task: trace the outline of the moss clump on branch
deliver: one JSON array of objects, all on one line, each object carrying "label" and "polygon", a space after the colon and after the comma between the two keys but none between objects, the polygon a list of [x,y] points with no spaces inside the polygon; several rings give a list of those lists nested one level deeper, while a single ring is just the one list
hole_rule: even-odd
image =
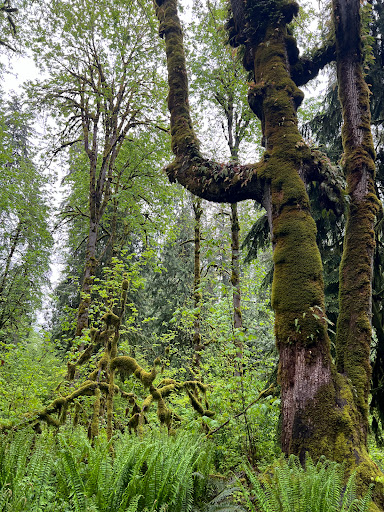
[{"label": "moss clump on branch", "polygon": [[[199,391],[205,397],[207,386],[194,380],[180,383],[172,379],[162,379],[157,387],[153,384],[157,376],[157,367],[163,363],[159,357],[154,360],[152,369],[148,371],[141,367],[134,358],[126,356],[117,356],[120,327],[124,312],[127,297],[128,281],[123,281],[119,314],[109,311],[101,318],[106,326],[104,331],[91,329],[91,341],[75,363],[68,367],[75,372],[77,364],[82,364],[89,360],[95,346],[103,339],[104,345],[104,351],[97,364],[97,368],[89,373],[88,378],[72,391],[64,396],[60,396],[51,402],[47,407],[28,416],[22,425],[30,424],[38,429],[41,421],[57,428],[64,424],[69,412],[73,408],[73,424],[78,425],[81,411],[89,424],[89,436],[92,440],[99,435],[100,419],[106,414],[108,439],[112,439],[113,431],[114,400],[117,395],[126,400],[132,407],[127,424],[128,430],[136,430],[149,421],[146,416],[152,403],[157,401],[157,415],[161,424],[165,425],[170,429],[174,421],[181,421],[181,418],[166,405],[165,399],[175,392],[186,391],[190,393],[193,389],[194,396],[192,404],[195,410],[206,415],[214,415],[211,411],[204,409],[199,400]],[[133,375],[139,380],[145,389],[149,389],[149,393],[140,407],[137,397],[132,393],[128,393],[115,384],[115,373],[119,373],[123,380]],[[81,404],[81,397],[94,397],[91,419]]]}]

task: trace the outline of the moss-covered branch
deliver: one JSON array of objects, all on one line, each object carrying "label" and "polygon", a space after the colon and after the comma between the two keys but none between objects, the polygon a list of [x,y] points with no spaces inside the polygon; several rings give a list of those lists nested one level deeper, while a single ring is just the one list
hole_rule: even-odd
[{"label": "moss-covered branch", "polygon": [[328,64],[334,61],[336,56],[335,50],[336,50],[334,41],[330,41],[320,48],[316,49],[311,56],[294,57],[295,52],[291,61],[291,75],[297,86],[301,86],[306,84],[317,76],[320,70],[321,70]]},{"label": "moss-covered branch", "polygon": [[168,106],[171,116],[172,150],[176,157],[173,163],[166,167],[166,171],[171,182],[178,181],[194,194],[211,201],[232,203],[238,201],[251,198],[261,202],[264,190],[264,182],[258,175],[265,165],[264,161],[254,165],[241,166],[236,164],[220,164],[205,158],[200,154],[199,142],[193,129],[189,108],[188,89],[188,83],[181,26],[177,11],[177,0],[167,0],[155,3],[157,16],[160,22],[159,34],[165,38],[169,87]]}]

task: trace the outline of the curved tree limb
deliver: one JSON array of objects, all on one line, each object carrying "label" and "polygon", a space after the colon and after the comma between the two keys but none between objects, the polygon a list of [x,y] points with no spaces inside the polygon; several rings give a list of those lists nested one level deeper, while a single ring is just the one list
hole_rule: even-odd
[{"label": "curved tree limb", "polygon": [[156,13],[160,22],[159,34],[165,38],[169,86],[168,105],[171,117],[172,150],[176,158],[173,163],[166,167],[166,172],[171,182],[179,182],[194,194],[211,201],[231,203],[246,199],[254,199],[261,203],[264,193],[265,181],[259,176],[266,166],[264,161],[252,165],[220,164],[208,159],[204,158],[200,152],[198,139],[193,129],[189,109],[187,72],[184,53],[182,29],[177,13],[177,0],[172,0],[156,3]]}]

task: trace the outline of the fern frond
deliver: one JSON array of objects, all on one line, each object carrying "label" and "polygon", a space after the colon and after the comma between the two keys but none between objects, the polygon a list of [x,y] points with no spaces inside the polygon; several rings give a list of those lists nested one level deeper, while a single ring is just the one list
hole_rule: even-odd
[{"label": "fern frond", "polygon": [[63,448],[60,450],[61,457],[61,463],[63,474],[62,476],[68,480],[72,492],[71,499],[74,505],[76,512],[86,512],[86,497],[84,484],[77,469],[77,465],[71,452],[63,437],[59,438]]}]

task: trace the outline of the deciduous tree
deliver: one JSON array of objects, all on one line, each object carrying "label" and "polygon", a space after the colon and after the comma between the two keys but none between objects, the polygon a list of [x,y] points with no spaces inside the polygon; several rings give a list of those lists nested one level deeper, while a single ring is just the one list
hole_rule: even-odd
[{"label": "deciduous tree", "polygon": [[100,256],[105,246],[100,251],[98,244],[101,222],[119,187],[123,173],[130,172],[130,156],[126,149],[128,134],[135,139],[141,126],[155,126],[159,113],[155,103],[161,92],[161,81],[157,74],[158,62],[154,59],[156,44],[151,12],[142,4],[132,1],[111,3],[104,0],[93,2],[79,0],[70,4],[60,1],[47,5],[38,28],[39,37],[34,48],[38,64],[48,72],[48,78],[40,81],[31,90],[45,105],[55,109],[62,129],[56,151],[76,145],[86,157],[88,170],[88,228],[85,258],[85,267],[75,335],[80,336],[88,321],[92,284]]}]

